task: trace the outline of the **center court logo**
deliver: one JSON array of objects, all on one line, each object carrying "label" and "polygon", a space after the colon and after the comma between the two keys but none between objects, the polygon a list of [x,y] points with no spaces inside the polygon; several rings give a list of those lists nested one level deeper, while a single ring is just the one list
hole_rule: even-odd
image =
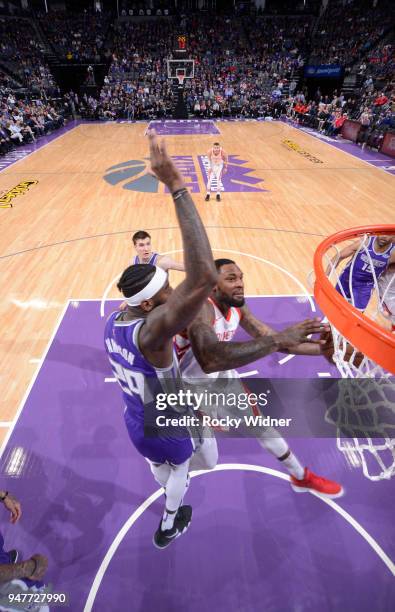
[{"label": "center court logo", "polygon": [[[148,173],[148,157],[140,160],[131,160],[109,167],[103,177],[110,186],[120,186],[124,189],[137,192],[154,193],[159,192],[159,181]],[[247,161],[239,159],[237,155],[229,155],[227,172],[222,178],[221,191],[231,192],[265,192],[269,190],[258,186],[264,179],[249,175],[255,170],[246,166]],[[196,162],[193,156],[172,156],[173,161],[180,171],[192,193],[199,193],[199,171],[205,185],[207,181],[208,161],[206,156],[198,156]]]}]

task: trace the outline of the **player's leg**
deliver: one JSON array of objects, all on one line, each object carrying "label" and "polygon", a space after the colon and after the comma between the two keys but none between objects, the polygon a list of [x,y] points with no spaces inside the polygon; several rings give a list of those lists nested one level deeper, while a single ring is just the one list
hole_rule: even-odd
[{"label": "player's leg", "polygon": [[140,454],[148,460],[152,472],[155,478],[165,489],[165,497],[166,501],[162,519],[157,530],[154,535],[153,542],[157,548],[165,548],[177,537],[186,531],[191,521],[192,510],[190,506],[181,506],[182,500],[188,485],[188,475],[190,459],[194,452],[194,444],[186,429],[186,437],[163,438],[146,436],[144,430],[144,424],[125,411],[124,417],[130,439]]},{"label": "player's leg", "polygon": [[221,187],[221,179],[223,168],[223,164],[220,164],[216,166],[216,173],[217,187],[216,200],[219,201],[221,200],[220,185]]},{"label": "player's leg", "polygon": [[[274,456],[284,467],[290,475],[291,485],[294,490],[298,492],[313,490],[321,494],[331,498],[340,496],[344,493],[342,487],[336,482],[316,475],[307,468],[303,466],[299,460],[289,447],[286,441],[277,430],[271,427],[257,427],[248,427],[248,436],[255,436],[260,446]],[[248,411],[256,416],[262,413],[256,403],[251,402]],[[245,383],[241,382],[243,391],[250,393]]]},{"label": "player's leg", "polygon": [[261,446],[275,457],[284,467],[290,475],[292,488],[297,492],[314,491],[331,498],[341,496],[343,492],[342,487],[336,482],[316,475],[307,468],[303,466],[299,460],[289,447],[286,441],[274,428],[269,427],[267,428],[261,428],[260,432],[256,434],[256,439]]},{"label": "player's leg", "polygon": [[207,191],[205,199],[207,201],[209,201],[210,197],[210,193],[212,180],[214,175],[213,173],[213,169],[211,166],[208,171],[208,179],[206,189],[207,187]]},{"label": "player's leg", "polygon": [[153,542],[157,548],[165,548],[175,539],[184,533],[188,529],[192,516],[192,510],[191,506],[182,505],[184,496],[189,486],[190,457],[187,460],[179,464],[170,464],[158,466],[150,466],[157,480],[161,479],[165,490],[165,506],[161,520],[158,528],[154,535]]},{"label": "player's leg", "polygon": [[218,461],[218,448],[216,439],[214,433],[208,427],[204,427],[202,434],[202,439],[196,446],[196,450],[190,461],[190,471],[195,470],[209,470],[214,469]]}]

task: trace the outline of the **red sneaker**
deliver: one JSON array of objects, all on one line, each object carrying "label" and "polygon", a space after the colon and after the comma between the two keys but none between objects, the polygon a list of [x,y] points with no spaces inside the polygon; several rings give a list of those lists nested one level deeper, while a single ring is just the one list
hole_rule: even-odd
[{"label": "red sneaker", "polygon": [[294,476],[290,475],[291,486],[295,492],[301,492],[314,491],[326,497],[333,498],[343,496],[343,487],[334,481],[318,476],[312,472],[306,467],[305,469],[304,478],[301,480],[296,479]]}]

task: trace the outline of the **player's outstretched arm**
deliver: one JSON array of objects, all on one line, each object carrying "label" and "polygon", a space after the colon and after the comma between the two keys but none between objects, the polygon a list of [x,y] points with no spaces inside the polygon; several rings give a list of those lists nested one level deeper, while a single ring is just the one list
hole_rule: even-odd
[{"label": "player's outstretched arm", "polygon": [[185,271],[185,267],[183,263],[178,262],[167,256],[161,256],[158,261],[157,265],[166,271],[171,270],[181,271]]},{"label": "player's outstretched arm", "polygon": [[255,317],[250,310],[246,303],[245,305],[240,308],[241,314],[240,326],[253,338],[258,338],[264,336],[270,335],[275,333],[275,330]]},{"label": "player's outstretched arm", "polygon": [[356,241],[351,244],[343,248],[338,255],[336,255],[331,259],[331,263],[328,266],[326,270],[326,275],[329,276],[333,268],[337,268],[338,265],[341,261],[354,255],[361,245],[361,241]]},{"label": "player's outstretched arm", "polygon": [[[241,309],[242,317],[240,323],[241,326],[251,337],[256,338],[276,334],[275,330],[255,317],[251,312],[247,305],[244,305]],[[293,347],[292,346],[292,353],[299,355],[318,356],[322,354],[322,347],[319,343],[305,342]],[[288,348],[279,350],[279,352],[290,354],[291,350]],[[327,327],[324,323],[325,327],[324,331],[329,331],[329,324]]]},{"label": "player's outstretched arm", "polygon": [[188,328],[188,334],[194,355],[205,374],[241,367],[277,351],[289,350],[304,342],[314,344],[320,341],[313,340],[308,337],[312,334],[322,333],[326,328],[319,320],[307,320],[277,333],[269,333],[250,341],[242,342],[225,342],[219,341],[212,327],[212,307],[206,303],[197,317]]},{"label": "player's outstretched arm", "polygon": [[186,278],[172,293],[166,303],[152,310],[148,316],[140,337],[144,347],[153,350],[160,350],[179,331],[186,328],[195,317],[216,283],[217,275],[211,249],[205,229],[190,195],[186,188],[181,175],[168,154],[163,140],[159,142],[154,131],[149,132],[151,167],[155,175],[168,187],[172,194],[178,221],[182,235]]}]

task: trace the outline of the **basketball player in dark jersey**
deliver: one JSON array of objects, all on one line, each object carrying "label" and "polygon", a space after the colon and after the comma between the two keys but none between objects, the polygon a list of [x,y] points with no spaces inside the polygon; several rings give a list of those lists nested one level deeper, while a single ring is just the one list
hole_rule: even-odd
[{"label": "basketball player in dark jersey", "polygon": [[168,154],[164,142],[158,142],[155,132],[149,131],[151,170],[171,191],[183,241],[186,278],[173,292],[164,269],[150,264],[139,264],[130,266],[122,273],[118,286],[126,298],[127,310],[112,312],[105,327],[105,345],[111,367],[122,389],[125,408],[124,416],[129,435],[138,452],[148,460],[155,478],[166,490],[166,504],[162,520],[154,536],[154,546],[164,548],[187,529],[191,520],[192,510],[190,506],[180,506],[187,487],[190,460],[195,451],[193,439],[186,428],[177,436],[156,435],[151,437],[145,435],[145,418],[149,409],[144,386],[148,380],[164,391],[175,386],[180,378],[173,343],[174,335],[189,324],[197,314],[215,284],[217,275],[209,242],[203,225],[181,175]]},{"label": "basketball player in dark jersey", "polygon": [[395,263],[395,236],[389,235],[379,235],[356,241],[342,249],[339,254],[332,259],[332,264],[336,267],[343,260],[349,258],[347,265],[341,273],[337,284],[336,289],[345,299],[359,310],[364,311],[367,307],[371,297],[372,292],[379,278],[386,270],[388,266]]}]

